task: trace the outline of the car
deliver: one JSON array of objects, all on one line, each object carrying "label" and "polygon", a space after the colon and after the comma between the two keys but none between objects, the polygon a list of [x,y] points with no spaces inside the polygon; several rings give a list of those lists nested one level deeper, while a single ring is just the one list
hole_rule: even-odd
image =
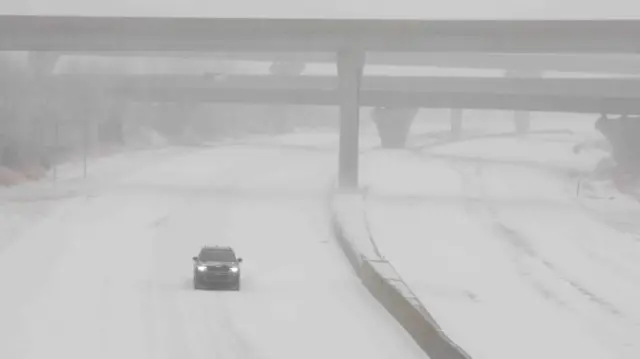
[{"label": "car", "polygon": [[231,247],[225,246],[205,246],[201,248],[198,256],[193,256],[193,281],[194,289],[212,289],[222,287],[231,288],[236,291],[240,291],[241,279],[241,274],[240,265],[243,261],[242,258],[237,257],[235,252]]}]

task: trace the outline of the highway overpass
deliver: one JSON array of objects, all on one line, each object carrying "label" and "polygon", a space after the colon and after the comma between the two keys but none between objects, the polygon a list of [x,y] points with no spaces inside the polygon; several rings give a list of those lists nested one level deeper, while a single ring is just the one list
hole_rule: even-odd
[{"label": "highway overpass", "polygon": [[640,30],[640,20],[379,20],[265,19],[125,17],[41,16],[33,15],[0,15],[0,50],[53,51],[87,50],[144,51],[228,51],[274,52],[278,51],[333,52],[348,50],[363,52],[480,52],[535,53],[606,53],[637,54],[640,50],[636,40]]},{"label": "highway overpass", "polygon": [[359,110],[361,93],[360,84],[366,53],[371,52],[454,52],[458,53],[479,52],[488,53],[637,54],[640,50],[637,40],[640,34],[640,20],[349,20],[234,18],[106,17],[15,15],[0,15],[0,50],[51,51],[159,51],[290,52],[330,52],[336,54],[339,81],[338,96],[341,117],[339,170],[341,188],[357,188]]},{"label": "highway overpass", "polygon": [[[461,52],[445,53],[439,52],[417,53],[370,52],[366,56],[365,63],[369,65],[390,66],[419,66],[449,68],[495,69],[528,72],[548,71],[629,75],[640,75],[640,56],[634,55],[610,54],[572,54],[526,53],[519,54],[507,53],[483,53]],[[336,63],[336,54],[329,52],[281,52],[271,53],[249,52],[218,52],[166,51],[68,51],[60,52],[59,56],[131,57],[173,58],[182,59],[205,59],[229,61],[276,62],[307,63]]]},{"label": "highway overpass", "polygon": [[[573,79],[459,77],[407,77],[367,76],[362,79],[360,94],[360,106],[375,106],[478,109],[489,109],[597,113],[640,113],[640,79],[579,78]],[[91,87],[108,93],[113,96],[136,101],[159,102],[218,102],[309,105],[340,105],[339,78],[328,76],[268,76],[254,75],[212,76],[184,75],[102,75],[68,74],[52,76],[40,85],[54,93],[66,93]]]}]

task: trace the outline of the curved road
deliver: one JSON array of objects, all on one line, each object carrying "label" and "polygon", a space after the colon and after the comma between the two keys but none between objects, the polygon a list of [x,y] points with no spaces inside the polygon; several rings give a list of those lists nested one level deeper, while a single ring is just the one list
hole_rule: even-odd
[{"label": "curved road", "polygon": [[[424,354],[385,310],[366,291],[352,273],[329,230],[324,196],[336,166],[334,151],[306,151],[244,146],[199,150],[174,156],[124,174],[115,182],[96,187],[86,195],[58,201],[47,215],[25,230],[0,253],[0,280],[3,289],[0,298],[0,358],[133,358],[137,359],[258,358],[425,358]],[[194,291],[191,287],[191,258],[203,244],[231,244],[245,260],[243,268],[243,287],[240,292]]]}]

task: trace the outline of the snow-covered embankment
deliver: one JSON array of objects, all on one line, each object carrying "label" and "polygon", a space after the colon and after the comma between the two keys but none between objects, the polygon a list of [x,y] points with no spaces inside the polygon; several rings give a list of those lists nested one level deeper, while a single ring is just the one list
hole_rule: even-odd
[{"label": "snow-covered embankment", "polygon": [[332,223],[337,241],[362,283],[369,291],[407,331],[421,348],[433,359],[461,359],[470,358],[465,352],[448,338],[421,303],[402,279],[395,269],[379,252],[374,241],[369,232],[365,215],[365,210],[362,195],[357,193],[337,193],[332,196],[329,204],[332,217]]}]

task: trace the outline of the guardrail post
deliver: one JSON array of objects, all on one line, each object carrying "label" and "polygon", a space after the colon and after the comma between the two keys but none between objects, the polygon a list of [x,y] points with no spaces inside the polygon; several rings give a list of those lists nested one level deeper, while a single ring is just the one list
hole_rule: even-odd
[{"label": "guardrail post", "polygon": [[337,67],[339,78],[340,125],[339,156],[339,185],[340,189],[358,189],[358,179],[359,133],[359,118],[360,106],[359,102],[360,86],[365,59],[364,52],[354,49],[347,49],[338,52],[337,61]]}]

